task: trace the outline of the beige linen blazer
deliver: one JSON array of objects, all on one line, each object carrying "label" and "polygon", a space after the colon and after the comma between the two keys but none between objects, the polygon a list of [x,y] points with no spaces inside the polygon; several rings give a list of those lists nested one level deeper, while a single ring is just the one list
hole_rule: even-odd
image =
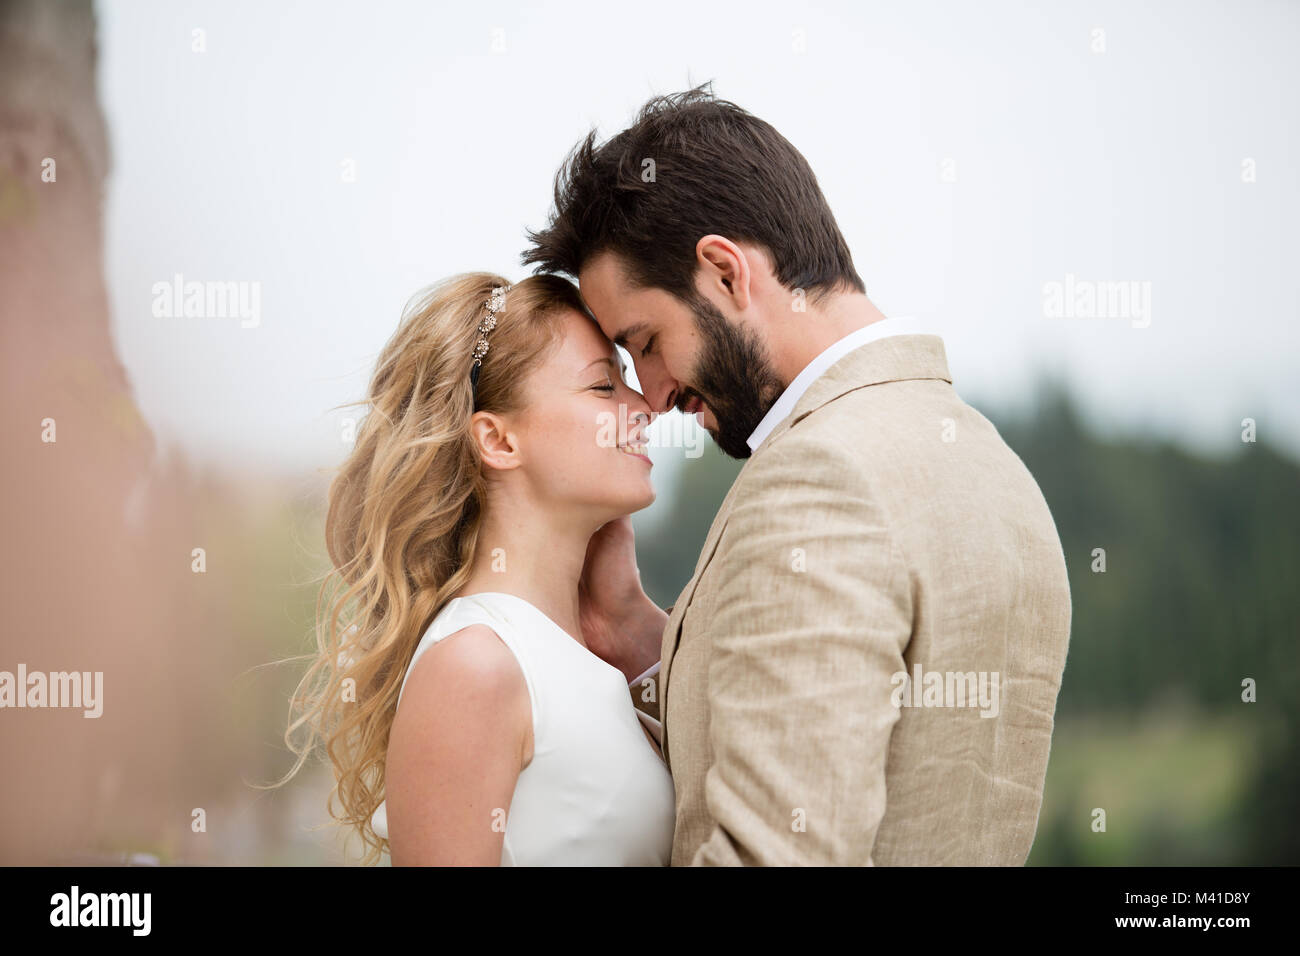
[{"label": "beige linen blazer", "polygon": [[660,717],[664,752],[677,791],[672,865],[1021,865],[1035,836],[1072,615],[1066,567],[1054,521],[1034,478],[989,422],[953,390],[942,340],[934,335],[900,335],[869,342],[840,359],[812,383],[790,414],[747,459],[711,526],[694,574],[669,612],[657,688],[632,688],[635,705]]}]

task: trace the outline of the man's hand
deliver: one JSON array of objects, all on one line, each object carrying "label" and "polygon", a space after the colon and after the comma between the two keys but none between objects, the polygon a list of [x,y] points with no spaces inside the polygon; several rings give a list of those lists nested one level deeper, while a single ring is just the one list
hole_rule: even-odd
[{"label": "man's hand", "polygon": [[660,659],[663,632],[668,616],[650,600],[643,590],[636,562],[634,534],[630,517],[624,516],[602,526],[590,539],[583,571],[579,584],[579,611],[584,640],[590,650],[602,659],[621,670],[629,683]]}]

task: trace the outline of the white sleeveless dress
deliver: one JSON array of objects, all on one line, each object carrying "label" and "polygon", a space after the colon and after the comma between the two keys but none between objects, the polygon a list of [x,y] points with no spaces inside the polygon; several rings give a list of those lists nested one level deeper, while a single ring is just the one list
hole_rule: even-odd
[{"label": "white sleeveless dress", "polygon": [[[518,777],[506,823],[501,862],[502,866],[666,866],[670,861],[676,800],[670,772],[641,729],[642,721],[661,742],[659,722],[634,707],[625,675],[584,647],[527,600],[502,592],[484,592],[451,599],[435,617],[414,652],[399,694],[421,654],[442,638],[472,624],[487,624],[515,654],[531,698],[534,756]],[[371,819],[376,832],[387,839],[386,804],[380,804]]]}]

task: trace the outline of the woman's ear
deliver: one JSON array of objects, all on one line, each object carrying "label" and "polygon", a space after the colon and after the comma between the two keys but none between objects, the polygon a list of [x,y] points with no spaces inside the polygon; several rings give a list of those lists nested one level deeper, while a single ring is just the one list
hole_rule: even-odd
[{"label": "woman's ear", "polygon": [[508,429],[506,420],[502,416],[489,412],[479,411],[472,416],[470,426],[470,434],[478,449],[481,460],[489,467],[500,470],[507,470],[518,467],[521,463],[517,439]]},{"label": "woman's ear", "polygon": [[701,237],[696,246],[697,263],[701,270],[704,289],[730,298],[736,311],[742,311],[750,305],[750,267],[744,250],[734,242],[722,236],[712,234]]}]

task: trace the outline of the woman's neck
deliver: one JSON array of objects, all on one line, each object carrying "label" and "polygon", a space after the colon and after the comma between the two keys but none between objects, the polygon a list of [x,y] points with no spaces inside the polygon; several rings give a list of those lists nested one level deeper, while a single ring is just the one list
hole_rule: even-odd
[{"label": "woman's neck", "polygon": [[488,508],[478,539],[475,558],[469,579],[456,596],[485,592],[504,592],[526,600],[584,645],[579,616],[579,583],[590,538],[594,531],[581,522],[559,518],[552,509],[526,507],[513,509],[506,507]]}]

